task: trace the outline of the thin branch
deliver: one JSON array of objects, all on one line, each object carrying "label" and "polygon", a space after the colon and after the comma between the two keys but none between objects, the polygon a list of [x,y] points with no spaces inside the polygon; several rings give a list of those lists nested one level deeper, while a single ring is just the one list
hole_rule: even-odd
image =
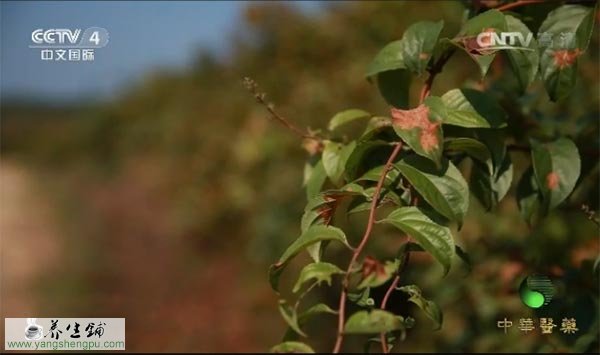
[{"label": "thin branch", "polygon": [[496,7],[496,10],[501,11],[505,11],[522,6],[533,4],[540,4],[546,2],[545,0],[521,0],[519,1],[518,1],[502,5],[498,7]]},{"label": "thin branch", "polygon": [[[398,285],[400,281],[400,277],[408,264],[410,259],[410,251],[409,244],[411,241],[411,237],[409,236],[404,245],[406,247],[404,251],[405,256],[400,268],[397,272],[395,277],[385,294],[380,307],[381,310],[385,310],[389,298]],[[389,353],[389,351],[385,335],[385,332],[380,333],[380,338],[382,346],[382,353]],[[413,205],[417,205],[417,200],[416,195],[413,201]]]},{"label": "thin branch", "polygon": [[359,245],[354,251],[343,280],[339,304],[337,339],[332,353],[338,353],[341,349],[344,334],[343,333],[345,318],[345,310],[348,287],[352,266],[354,265],[369,239],[375,220],[375,214],[382,188],[388,173],[391,168],[394,161],[402,149],[402,142],[396,144],[396,145],[385,165],[376,187],[371,204],[366,230]]},{"label": "thin branch", "polygon": [[292,123],[284,117],[277,113],[274,108],[273,104],[266,101],[266,94],[258,90],[258,85],[253,79],[246,77],[243,81],[244,86],[252,93],[257,102],[263,105],[268,111],[273,119],[279,122],[297,135],[303,138],[315,140],[319,142],[323,140],[321,138],[299,128]]},{"label": "thin branch", "polygon": [[581,207],[581,211],[585,214],[588,219],[594,223],[599,227],[600,227],[600,221],[596,215],[596,211],[591,210],[589,206],[585,204],[582,204]]},{"label": "thin branch", "polygon": [[454,48],[452,48],[442,57],[428,70],[429,76],[426,81],[421,90],[419,103],[423,103],[424,99],[429,95],[434,81],[436,77],[442,70],[444,66],[455,52],[457,50]]},{"label": "thin branch", "polygon": [[[380,308],[383,310],[385,310],[387,303],[388,300],[392,292],[394,291],[398,284],[400,280],[400,275],[397,275],[388,289],[385,295]],[[387,342],[386,335],[383,331],[380,335],[381,345],[382,343],[382,349],[383,353],[389,353],[389,350]]]},{"label": "thin branch", "polygon": [[[391,294],[396,287],[397,287],[400,280],[400,274],[396,275],[393,281],[390,285],[388,289],[385,294],[381,304],[380,309],[385,310],[388,300],[391,295]],[[382,349],[383,353],[389,353],[389,350],[387,344],[386,335],[385,331],[380,334],[381,345],[382,343]]]}]

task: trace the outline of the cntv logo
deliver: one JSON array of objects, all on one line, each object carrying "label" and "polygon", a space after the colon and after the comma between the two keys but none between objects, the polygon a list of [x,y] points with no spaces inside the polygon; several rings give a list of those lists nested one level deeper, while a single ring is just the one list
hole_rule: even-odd
[{"label": "cntv logo", "polygon": [[485,31],[478,34],[476,39],[478,45],[482,48],[493,50],[506,49],[511,49],[533,51],[529,46],[533,38],[533,34],[529,32],[526,36],[522,33],[518,32],[503,32],[497,33],[493,31]]},{"label": "cntv logo", "polygon": [[91,27],[83,31],[80,29],[68,29],[64,28],[52,29],[35,29],[31,34],[31,39],[35,47],[86,47],[95,48],[104,47],[108,42],[108,32],[106,29],[99,27]]}]

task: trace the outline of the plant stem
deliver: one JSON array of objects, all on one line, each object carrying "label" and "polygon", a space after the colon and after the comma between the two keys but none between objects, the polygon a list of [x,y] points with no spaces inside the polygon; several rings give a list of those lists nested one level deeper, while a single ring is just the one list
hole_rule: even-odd
[{"label": "plant stem", "polygon": [[343,280],[342,287],[342,291],[340,297],[339,306],[337,338],[333,351],[333,353],[338,353],[341,349],[344,334],[343,333],[345,318],[345,310],[349,279],[352,267],[358,258],[365,246],[371,234],[375,219],[375,214],[381,191],[388,173],[391,168],[394,161],[402,149],[402,143],[400,142],[396,144],[396,145],[385,165],[376,187],[371,204],[366,230],[359,245],[354,251]]},{"label": "plant stem", "polygon": [[592,210],[591,210],[589,206],[585,204],[582,204],[581,206],[581,210],[591,222],[595,223],[599,228],[600,226],[600,220],[595,216],[596,214],[596,212]]},{"label": "plant stem", "polygon": [[262,104],[268,111],[273,119],[277,121],[297,135],[303,138],[315,140],[321,142],[322,140],[321,138],[301,129],[296,126],[291,122],[276,112],[273,105],[265,100],[266,94],[258,91],[258,84],[252,79],[247,77],[242,81],[246,87],[253,95],[258,103]]},{"label": "plant stem", "polygon": [[444,66],[457,49],[453,48],[449,50],[436,62],[432,66],[429,70],[429,76],[423,86],[420,94],[420,98],[419,102],[422,103],[425,99],[430,94],[431,88],[436,77],[442,70]]},{"label": "plant stem", "polygon": [[531,4],[538,4],[546,2],[545,0],[520,0],[522,1],[518,1],[502,5],[496,8],[496,10],[501,11],[505,11],[518,7]]},{"label": "plant stem", "polygon": [[[386,293],[382,301],[380,308],[383,310],[385,310],[387,303],[388,300],[391,294],[396,287],[397,287],[400,280],[400,276],[401,275],[397,274],[386,292]],[[386,335],[385,331],[380,334],[381,345],[382,343],[382,349],[383,353],[388,353],[389,351],[387,344]]]}]

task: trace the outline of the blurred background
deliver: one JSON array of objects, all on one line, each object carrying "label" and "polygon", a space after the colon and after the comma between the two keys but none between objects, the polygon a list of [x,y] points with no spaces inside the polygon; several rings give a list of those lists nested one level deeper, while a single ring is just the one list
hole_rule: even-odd
[{"label": "blurred background", "polygon": [[[302,127],[323,128],[336,111],[358,107],[385,116],[389,108],[364,76],[365,67],[383,45],[400,38],[404,30],[416,20],[445,20],[442,36],[453,36],[461,26],[466,1],[307,2],[99,2],[1,2],[1,214],[1,317],[126,317],[127,351],[176,352],[262,352],[280,341],[286,327],[277,310],[277,297],[267,283],[267,267],[300,232],[299,221],[306,202],[302,187],[303,165],[306,155],[298,138],[273,122],[240,83],[244,75],[254,78],[282,114]],[[503,352],[564,352],[598,351],[598,274],[593,265],[600,251],[598,227],[579,210],[582,203],[597,211],[599,174],[598,155],[598,35],[595,29],[590,49],[580,60],[578,84],[569,102],[552,104],[538,81],[523,98],[516,98],[513,76],[504,70],[506,58],[499,56],[485,82],[478,82],[476,66],[463,54],[454,57],[434,84],[433,95],[461,85],[484,86],[500,98],[509,112],[513,140],[523,140],[525,132],[548,137],[558,134],[571,136],[584,154],[581,181],[566,205],[533,227],[520,217],[515,198],[516,183],[529,161],[526,154],[514,152],[515,176],[510,194],[490,213],[473,199],[468,218],[455,240],[471,255],[472,271],[457,261],[448,277],[429,257],[413,256],[402,284],[417,283],[444,310],[444,329],[431,333],[433,325],[397,292],[390,302],[393,311],[416,318],[417,324],[395,351]],[[29,48],[31,32],[38,28],[85,28],[95,26],[107,28],[111,38],[106,48],[97,49],[94,62],[41,62],[39,50]],[[552,276],[558,293],[551,305],[536,312],[522,305],[516,291],[521,280],[532,272]],[[573,335],[518,332],[518,319],[540,317],[575,318],[579,331]],[[311,345],[316,349],[331,350],[335,332],[335,317],[326,316],[307,325]],[[381,229],[367,252],[374,254],[394,254],[399,242],[391,230]],[[357,215],[342,223],[353,245],[363,231],[365,216]],[[314,293],[335,309],[339,288],[322,286]],[[299,257],[281,280],[287,290],[306,259]],[[535,32],[540,20],[528,6],[520,11]],[[347,337],[348,351],[362,351],[362,337]],[[516,324],[506,335],[495,323],[506,317]],[[418,78],[411,87],[415,101],[421,83]],[[348,260],[342,252],[328,256],[335,260]],[[551,10],[552,4],[537,7],[535,12]],[[375,292],[376,303],[384,295]]]}]

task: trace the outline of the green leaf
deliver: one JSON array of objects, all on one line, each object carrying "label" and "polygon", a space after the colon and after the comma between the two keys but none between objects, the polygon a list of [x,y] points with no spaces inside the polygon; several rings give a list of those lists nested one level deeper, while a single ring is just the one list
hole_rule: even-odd
[{"label": "green leaf", "polygon": [[345,235],[341,229],[335,227],[322,225],[313,225],[304,232],[303,232],[301,236],[288,247],[277,263],[270,266],[269,271],[269,281],[272,288],[278,292],[279,280],[281,275],[289,260],[299,253],[300,251],[323,241],[328,241],[335,240],[340,242],[349,248]]},{"label": "green leaf", "polygon": [[365,130],[361,136],[360,135],[359,141],[364,142],[371,140],[374,136],[386,129],[386,127],[392,127],[392,122],[389,117],[381,116],[375,116],[370,119]]},{"label": "green leaf", "polygon": [[471,260],[469,254],[460,247],[461,246],[456,245],[455,247],[455,251],[456,255],[460,258],[465,265],[467,269],[467,271],[469,274],[472,270],[472,265]]},{"label": "green leaf", "polygon": [[538,38],[540,50],[540,71],[547,91],[552,101],[556,101],[564,98],[569,95],[576,83],[578,57],[582,55],[586,50],[590,41],[594,23],[594,9],[578,5],[564,5],[549,13],[547,17],[541,25],[538,32],[543,36]]},{"label": "green leaf", "polygon": [[387,332],[395,330],[404,329],[403,318],[383,310],[374,310],[370,311],[359,311],[350,316],[345,325],[344,332],[350,334],[367,334]]},{"label": "green leaf", "polygon": [[324,224],[322,219],[320,218],[321,216],[321,211],[317,209],[312,209],[308,210],[305,210],[305,211],[301,219],[301,232],[303,232],[313,225],[318,224]]},{"label": "green leaf", "polygon": [[454,243],[450,229],[435,222],[426,215],[417,207],[402,207],[393,211],[381,222],[390,223],[412,237],[422,248],[433,256],[436,260],[442,264],[445,274],[449,271],[455,250]]},{"label": "green leaf", "polygon": [[[311,307],[307,310],[301,313],[297,317],[297,323],[299,327],[303,326],[311,319],[315,316],[321,314],[338,314],[338,312],[332,309],[328,306],[322,303],[320,303]],[[297,333],[289,326],[283,338],[283,341],[294,341],[299,338]]]},{"label": "green leaf", "polygon": [[460,44],[462,49],[477,63],[480,69],[481,77],[485,76],[495,56],[494,51],[490,51],[485,48],[480,46],[477,42],[477,35],[483,32],[488,32],[492,31],[499,33],[506,30],[506,21],[503,13],[497,10],[492,9],[482,13],[468,20],[464,25],[454,42]]},{"label": "green leaf", "polygon": [[436,22],[426,21],[421,21],[410,26],[404,33],[403,38],[400,44],[404,63],[408,69],[420,75],[424,72],[431,57],[438,38],[444,24],[443,21]]},{"label": "green leaf", "polygon": [[[321,192],[320,194],[310,199],[306,207],[303,215],[301,219],[301,232],[303,233],[313,225],[329,225],[331,219],[336,207],[336,199],[331,197],[327,192]],[[307,247],[307,251],[311,257],[315,262],[319,262],[320,260],[322,250],[320,241]]]},{"label": "green leaf", "polygon": [[[369,181],[378,182],[383,172],[384,165],[373,168],[356,180],[358,181]],[[399,177],[399,173],[393,169],[390,169],[387,174],[384,183],[389,184],[393,183]]]},{"label": "green leaf", "polygon": [[402,53],[402,47],[401,40],[397,40],[392,42],[387,45],[380,51],[369,65],[367,69],[366,76],[370,77],[379,73],[392,70],[398,69],[402,69],[406,68],[403,60]]},{"label": "green leaf", "polygon": [[305,324],[307,321],[316,315],[324,313],[327,314],[338,314],[338,311],[335,311],[325,304],[321,303],[320,303],[311,307],[307,310],[301,313],[298,317],[298,323],[301,325]]},{"label": "green leaf", "polygon": [[471,18],[464,24],[459,33],[459,36],[476,36],[484,30],[490,28],[501,30],[506,30],[506,25],[504,15],[502,12],[494,9],[491,9]]},{"label": "green leaf", "polygon": [[444,94],[441,98],[447,110],[447,116],[444,117],[443,123],[446,124],[470,128],[500,128],[506,126],[505,118],[506,114],[495,100],[487,94],[471,89],[453,89]]},{"label": "green leaf", "polygon": [[375,304],[373,299],[369,297],[370,295],[370,288],[366,288],[357,292],[349,292],[347,298],[348,296],[348,300],[356,304],[361,307],[373,307]]},{"label": "green leaf", "polygon": [[363,119],[370,118],[371,114],[363,110],[357,109],[349,109],[338,113],[330,120],[328,130],[332,131],[339,127],[349,123],[353,121]]},{"label": "green leaf", "polygon": [[331,141],[326,141],[324,149],[322,159],[325,171],[335,186],[339,186],[342,184],[345,165],[352,152],[356,146],[356,142],[354,141],[346,145],[345,145]]},{"label": "green leaf", "polygon": [[319,160],[310,171],[308,174],[305,174],[305,182],[307,198],[311,198],[318,194],[320,191],[327,178],[322,159]]},{"label": "green leaf", "polygon": [[544,208],[554,208],[567,198],[572,191],[579,177],[581,165],[579,153],[575,144],[570,140],[566,138],[561,138],[553,142],[544,144],[533,141],[531,142],[532,148],[531,154],[533,166],[538,185],[544,199]]},{"label": "green leaf", "polygon": [[332,275],[337,274],[344,274],[344,272],[335,265],[330,263],[322,262],[312,263],[307,265],[303,268],[297,281],[293,289],[294,293],[298,292],[303,284],[309,280],[315,279],[318,284],[325,282],[329,285],[331,285]]},{"label": "green leaf", "polygon": [[363,279],[357,287],[358,289],[369,288],[374,288],[379,286],[383,284],[389,280],[397,271],[400,265],[399,259],[396,259],[392,261],[387,261],[383,267],[382,273],[374,272],[369,275]]},{"label": "green leaf", "polygon": [[409,104],[409,92],[411,77],[411,73],[407,70],[399,69],[395,70],[382,72],[377,74],[377,86],[382,96],[389,105],[398,108],[407,108]]},{"label": "green leaf", "polygon": [[470,184],[471,190],[487,210],[493,208],[507,193],[511,185],[513,177],[513,166],[509,154],[506,154],[502,165],[494,172],[491,159],[484,164],[476,161],[472,168]]},{"label": "green leaf", "polygon": [[436,97],[428,97],[425,102],[416,108],[408,110],[394,109],[391,111],[394,130],[402,140],[412,148],[414,152],[431,160],[438,166],[441,160],[443,145],[443,133],[441,125],[443,118],[444,110],[443,105],[440,99]]},{"label": "green leaf", "polygon": [[524,39],[531,38],[530,42],[527,47],[532,50],[525,50],[515,49],[505,51],[511,65],[511,67],[519,83],[521,93],[525,92],[528,86],[535,80],[539,64],[539,56],[537,42],[533,37],[532,33],[526,25],[518,19],[509,15],[505,15],[508,32],[517,32],[522,34]]},{"label": "green leaf", "polygon": [[314,350],[309,346],[305,344],[300,342],[290,341],[291,342],[286,342],[279,344],[275,346],[270,349],[270,353],[314,353]]},{"label": "green leaf", "polygon": [[269,282],[271,286],[274,291],[278,292],[279,286],[279,282],[281,275],[283,272],[285,268],[286,264],[281,265],[277,265],[273,264],[274,265],[270,265],[268,274],[269,276]]},{"label": "green leaf", "polygon": [[501,131],[485,129],[474,129],[473,132],[476,135],[477,139],[486,145],[490,152],[492,161],[491,165],[496,172],[501,165],[504,160],[507,153],[506,146],[504,142],[505,138],[503,132]]},{"label": "green leaf", "polygon": [[450,162],[445,160],[442,168],[440,171],[427,160],[417,156],[412,155],[403,159],[395,165],[422,197],[438,212],[449,219],[461,223],[468,210],[469,198],[469,192],[468,185],[457,168]]},{"label": "green leaf", "polygon": [[487,161],[491,159],[491,155],[489,150],[485,144],[475,139],[466,137],[460,137],[458,138],[450,138],[445,141],[444,147],[446,151],[455,152],[463,152],[475,159],[483,163],[487,163]]},{"label": "green leaf", "polygon": [[541,202],[541,194],[533,171],[533,167],[529,167],[522,176],[517,186],[517,200],[519,209],[521,215],[530,226],[540,213]]},{"label": "green leaf", "polygon": [[423,297],[420,288],[415,285],[409,285],[407,286],[403,286],[397,289],[404,292],[409,295],[409,301],[415,304],[424,311],[429,318],[434,321],[436,330],[441,329],[443,320],[443,315],[439,307],[433,302],[428,300]]},{"label": "green leaf", "polygon": [[348,247],[349,247],[345,234],[341,229],[331,226],[315,225],[306,230],[300,237],[289,246],[280,258],[276,265],[279,266],[284,264],[308,246],[321,241],[327,240],[338,241]]},{"label": "green leaf", "polygon": [[285,300],[281,299],[279,302],[279,310],[283,318],[291,329],[304,337],[308,337],[300,328],[298,324],[298,319],[296,309],[293,307],[289,306]]},{"label": "green leaf", "polygon": [[348,181],[356,180],[358,174],[361,173],[364,165],[363,163],[369,155],[369,153],[378,148],[389,146],[389,143],[381,140],[370,140],[366,141],[359,141],[359,142],[346,162],[345,171],[345,175]]}]

